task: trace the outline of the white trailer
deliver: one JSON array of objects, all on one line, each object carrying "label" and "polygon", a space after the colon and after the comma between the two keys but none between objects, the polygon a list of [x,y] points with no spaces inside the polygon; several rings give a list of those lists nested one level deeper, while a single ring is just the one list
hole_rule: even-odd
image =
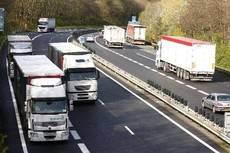
[{"label": "white trailer", "polygon": [[145,43],[145,37],[146,31],[146,27],[140,24],[140,22],[136,20],[136,16],[132,16],[132,21],[129,21],[127,26],[126,33],[126,41],[131,43],[133,44],[140,45],[144,45]]},{"label": "white trailer", "polygon": [[37,31],[40,32],[54,32],[55,30],[56,25],[55,18],[39,18],[38,23]]},{"label": "white trailer", "polygon": [[[29,55],[25,56],[14,56],[13,58],[15,66],[14,68],[15,72],[14,81],[13,83],[18,106],[19,106],[19,109],[23,126],[28,133],[28,137],[30,141],[59,141],[68,140],[69,136],[69,128],[67,122],[68,120],[68,103],[65,90],[64,77],[64,73],[44,55]],[[72,111],[73,106],[70,101],[69,107]]]},{"label": "white trailer", "polygon": [[14,71],[13,56],[16,55],[32,55],[32,41],[29,37],[28,35],[9,35],[7,36],[8,44],[8,53],[7,57],[8,61],[8,73],[11,79],[12,78],[14,77]]},{"label": "white trailer", "polygon": [[124,29],[117,26],[104,26],[104,30],[103,37],[105,41],[105,45],[109,47],[114,47],[123,48],[123,45],[125,41],[125,31]]},{"label": "white trailer", "polygon": [[209,42],[202,41],[194,39],[182,37],[170,36],[163,36],[161,40],[158,44],[158,49],[156,53],[156,58],[155,65],[159,68],[163,68],[164,71],[170,71],[176,73],[178,77],[188,80],[196,80],[211,81],[213,77],[215,69],[215,59],[216,45]]},{"label": "white trailer", "polygon": [[98,85],[97,81],[99,77],[99,73],[96,68],[93,61],[92,56],[90,51],[85,48],[69,43],[61,42],[63,43],[50,43],[49,46],[48,53],[48,57],[60,68],[65,72],[65,74],[67,82],[66,82],[68,98],[73,101],[79,102],[80,101],[89,101],[93,103],[97,100],[98,96]]}]

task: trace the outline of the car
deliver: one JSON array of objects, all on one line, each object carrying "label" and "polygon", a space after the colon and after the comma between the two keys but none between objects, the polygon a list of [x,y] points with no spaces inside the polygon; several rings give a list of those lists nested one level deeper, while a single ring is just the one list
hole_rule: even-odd
[{"label": "car", "polygon": [[86,42],[94,42],[94,37],[92,35],[88,35],[87,37],[86,35]]},{"label": "car", "polygon": [[213,113],[220,112],[230,111],[230,94],[222,93],[212,93],[207,96],[208,97],[203,97],[201,103],[201,104],[203,108],[207,108],[212,109]]}]

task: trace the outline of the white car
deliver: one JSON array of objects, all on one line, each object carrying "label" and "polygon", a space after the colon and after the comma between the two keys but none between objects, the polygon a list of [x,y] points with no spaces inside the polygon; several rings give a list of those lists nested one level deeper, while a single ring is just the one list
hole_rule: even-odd
[{"label": "white car", "polygon": [[221,112],[222,110],[222,112],[226,111],[230,111],[230,94],[222,93],[212,93],[206,97],[204,97],[203,96],[202,101],[201,103],[203,108],[207,108],[212,109],[213,113],[217,112],[217,111]]},{"label": "white car", "polygon": [[86,37],[86,42],[94,42],[94,37],[91,35],[87,36]]}]

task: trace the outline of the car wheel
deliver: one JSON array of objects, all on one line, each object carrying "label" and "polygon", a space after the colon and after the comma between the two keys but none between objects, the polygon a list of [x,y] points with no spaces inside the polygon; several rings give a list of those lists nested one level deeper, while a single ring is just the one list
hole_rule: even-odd
[{"label": "car wheel", "polygon": [[213,113],[216,113],[216,109],[214,105],[212,108]]}]

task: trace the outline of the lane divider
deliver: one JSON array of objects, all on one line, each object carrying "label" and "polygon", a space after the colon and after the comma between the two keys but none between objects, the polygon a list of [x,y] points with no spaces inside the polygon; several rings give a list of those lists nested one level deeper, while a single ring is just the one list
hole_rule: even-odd
[{"label": "lane divider", "polygon": [[78,146],[82,152],[83,153],[90,153],[90,152],[84,143],[78,143]]},{"label": "lane divider", "polygon": [[124,126],[127,131],[132,135],[135,135],[133,131],[127,126]]},{"label": "lane divider", "polygon": [[81,138],[77,132],[76,130],[70,130],[71,135],[73,136],[74,140],[80,140]]}]

